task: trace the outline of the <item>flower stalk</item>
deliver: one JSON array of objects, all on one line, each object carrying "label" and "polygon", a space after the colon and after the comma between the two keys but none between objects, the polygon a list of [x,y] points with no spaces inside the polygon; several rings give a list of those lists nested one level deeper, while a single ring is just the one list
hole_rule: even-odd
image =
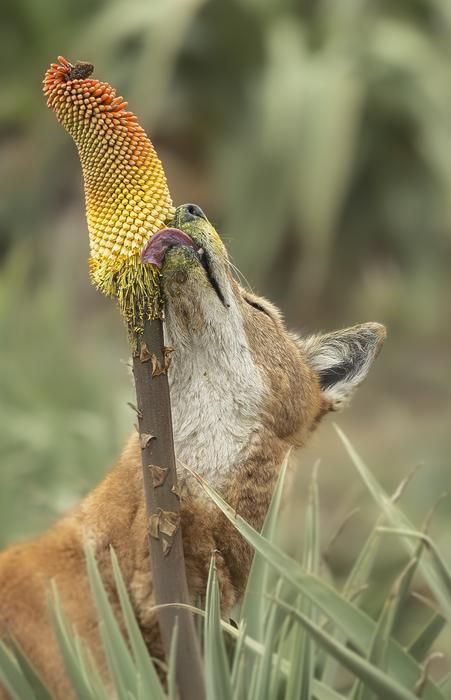
[{"label": "flower stalk", "polygon": [[[116,299],[127,326],[132,350],[148,529],[148,537],[155,605],[190,602],[185,569],[175,455],[173,442],[171,409],[167,372],[170,362],[170,349],[164,347],[159,272],[155,266],[141,263],[140,254],[149,237],[166,226],[175,213],[162,166],[152,144],[132,112],[126,110],[127,104],[110,85],[91,78],[93,65],[81,61],[74,64],[59,56],[58,62],[51,65],[44,77],[44,91],[48,105],[76,143],[82,166],[90,244],[89,268],[92,282],[103,293]],[[181,700],[202,700],[205,696],[202,662],[191,612],[183,608],[161,607],[158,614],[163,646],[168,658],[175,625],[177,620],[176,677]]]}]

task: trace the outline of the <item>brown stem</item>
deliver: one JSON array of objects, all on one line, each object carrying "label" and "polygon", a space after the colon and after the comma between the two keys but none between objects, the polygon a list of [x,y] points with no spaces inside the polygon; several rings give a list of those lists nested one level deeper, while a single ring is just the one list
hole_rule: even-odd
[{"label": "brown stem", "polygon": [[[163,328],[161,320],[145,321],[143,334],[135,336],[136,348],[133,359],[133,368],[136,391],[146,505],[148,521],[148,537],[155,601],[157,605],[169,603],[190,603],[186,577],[180,519],[180,500],[177,491],[177,480],[172,428],[170,397],[167,375],[171,349],[164,348]],[[159,610],[158,615],[164,650],[168,659],[175,622],[178,618],[178,632],[176,662],[176,679],[181,700],[204,700],[205,692],[201,654],[191,612],[185,609],[168,607]]]}]

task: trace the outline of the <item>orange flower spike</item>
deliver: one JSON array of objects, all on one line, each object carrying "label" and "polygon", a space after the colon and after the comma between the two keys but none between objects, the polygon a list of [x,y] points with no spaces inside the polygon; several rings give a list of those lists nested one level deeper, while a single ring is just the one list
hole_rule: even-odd
[{"label": "orange flower spike", "polygon": [[133,113],[126,111],[127,104],[109,84],[90,78],[93,68],[92,64],[77,62],[74,66],[62,56],[47,70],[43,83],[48,105],[76,143],[80,157],[84,179],[87,218],[90,240],[90,268],[92,281],[102,292],[118,298],[120,308],[129,324],[136,330],[142,328],[144,318],[159,315],[158,273],[150,266],[140,264],[139,254],[151,235],[164,227],[174,214],[174,209],[161,163],[150,141]]}]

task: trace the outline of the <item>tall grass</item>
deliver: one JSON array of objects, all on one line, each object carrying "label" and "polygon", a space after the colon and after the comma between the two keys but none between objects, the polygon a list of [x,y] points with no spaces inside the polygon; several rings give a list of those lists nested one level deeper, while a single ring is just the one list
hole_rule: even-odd
[{"label": "tall grass", "polygon": [[[285,471],[284,467],[262,535],[258,533],[236,514],[206,482],[196,476],[209,496],[254,548],[256,553],[243,602],[237,616],[237,627],[220,619],[219,592],[213,553],[207,588],[205,610],[194,609],[204,620],[203,638],[207,695],[210,700],[277,700],[326,700],[383,698],[387,700],[447,700],[451,686],[450,678],[442,670],[434,672],[434,663],[439,665],[440,655],[433,648],[443,627],[451,623],[451,572],[431,540],[407,521],[395,499],[386,495],[343,434],[342,439],[357,470],[381,510],[381,518],[372,531],[340,591],[321,572],[319,549],[319,495],[315,469],[311,482],[309,501],[305,516],[305,543],[301,561],[290,558],[275,543],[275,526]],[[114,574],[130,646],[126,645],[112,611],[92,552],[87,549],[87,568],[109,670],[109,680],[99,677],[88,652],[65,616],[55,589],[51,608],[62,659],[79,700],[106,700],[113,689],[118,697],[138,700],[147,697],[175,700],[178,696],[171,670],[175,659],[168,658],[168,687],[164,689],[147,652],[136,622],[115,554],[111,552]],[[370,584],[379,538],[395,535],[409,551],[409,558],[392,583],[392,591],[374,620],[361,609],[361,590]],[[20,651],[9,650],[0,644],[0,679],[15,700],[47,700],[50,696]],[[404,616],[417,570],[430,584],[435,603],[423,601],[430,613],[426,626],[401,645],[397,639],[397,627]],[[389,523],[390,528],[382,527],[381,521]]]}]

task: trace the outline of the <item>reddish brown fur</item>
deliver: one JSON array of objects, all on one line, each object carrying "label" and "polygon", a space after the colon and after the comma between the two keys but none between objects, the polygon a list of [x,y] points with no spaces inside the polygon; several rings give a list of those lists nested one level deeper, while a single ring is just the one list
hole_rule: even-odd
[{"label": "reddish brown fur", "polygon": [[[84,541],[92,542],[114,609],[119,615],[109,559],[109,546],[114,547],[141,628],[152,655],[162,656],[155,616],[147,546],[146,522],[141,471],[141,458],[137,435],[132,435],[116,465],[99,486],[90,493],[81,505],[32,542],[12,547],[0,555],[0,637],[11,635],[18,641],[58,698],[73,697],[48,618],[46,600],[49,582],[55,579],[66,613],[79,634],[90,646],[101,669],[106,672],[104,659],[100,649],[96,619],[89,593],[83,550]],[[301,445],[330,406],[320,387],[318,376],[307,359],[301,343],[287,332],[275,309],[264,300],[258,299],[240,289],[224,266],[224,275],[243,323],[250,350],[263,380],[265,395],[257,420],[258,428],[251,430],[248,441],[237,462],[216,486],[233,508],[257,529],[261,528],[281,463],[290,447]],[[182,524],[188,581],[193,604],[204,596],[211,554],[216,549],[223,610],[227,612],[242,595],[251,563],[251,551],[233,527],[205,497],[193,481],[185,477],[182,481]],[[190,289],[185,275],[178,275],[184,291],[178,302],[176,292],[171,302],[187,313],[187,296]],[[203,324],[198,324],[195,318],[200,309],[191,303],[191,318],[183,318],[193,333],[201,332]],[[200,278],[197,294],[213,294],[206,283],[199,265],[192,273],[192,279]],[[168,266],[166,291],[176,283]],[[267,313],[252,307],[249,303],[255,301],[263,305]],[[219,263],[227,265],[226,253],[221,251]],[[206,237],[199,236],[202,246],[209,246]],[[211,305],[220,302],[212,295]],[[0,689],[0,699],[7,697]]]}]

